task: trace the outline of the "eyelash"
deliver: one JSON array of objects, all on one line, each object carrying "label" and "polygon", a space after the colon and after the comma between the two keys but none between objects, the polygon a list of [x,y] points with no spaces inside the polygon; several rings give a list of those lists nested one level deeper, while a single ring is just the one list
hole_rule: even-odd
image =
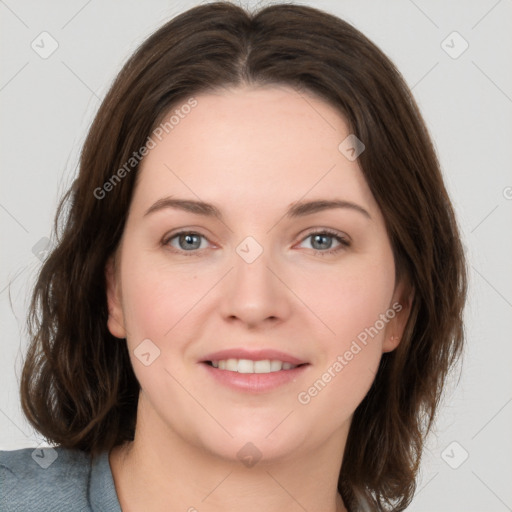
[{"label": "eyelash", "polygon": [[337,232],[329,229],[323,229],[323,230],[311,232],[304,237],[301,241],[303,241],[315,235],[326,235],[333,238],[338,241],[340,245],[334,249],[330,249],[323,251],[312,249],[315,253],[315,255],[323,257],[324,256],[331,255],[337,253],[342,250],[348,248],[351,244],[349,240]]},{"label": "eyelash", "polygon": [[[336,248],[323,251],[315,249],[311,249],[315,252],[315,256],[322,256],[331,255],[349,247],[351,245],[350,241],[337,232],[329,229],[322,229],[322,230],[310,232],[301,240],[301,242],[315,235],[326,235],[335,239],[340,245]],[[169,237],[164,238],[162,242],[163,246],[169,247],[169,242],[180,235],[196,235],[205,239],[208,240],[205,236],[194,231],[181,231]],[[199,256],[200,250],[185,251],[172,248],[171,251],[186,256]]]}]

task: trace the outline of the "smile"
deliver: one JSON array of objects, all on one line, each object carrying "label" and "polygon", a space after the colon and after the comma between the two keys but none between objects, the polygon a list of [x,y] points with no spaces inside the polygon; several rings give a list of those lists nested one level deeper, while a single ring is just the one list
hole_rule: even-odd
[{"label": "smile", "polygon": [[253,394],[268,393],[288,385],[293,385],[311,365],[307,363],[297,365],[279,360],[261,360],[233,359],[204,360],[200,367],[206,370],[206,374],[216,383],[235,391]]},{"label": "smile", "polygon": [[295,365],[291,363],[278,360],[257,360],[255,361],[247,359],[239,359],[229,358],[231,359],[226,359],[214,361],[208,361],[208,363],[215,368],[222,370],[247,374],[255,373],[259,374],[263,374],[281,371],[282,370],[290,370],[295,368],[300,365]]}]

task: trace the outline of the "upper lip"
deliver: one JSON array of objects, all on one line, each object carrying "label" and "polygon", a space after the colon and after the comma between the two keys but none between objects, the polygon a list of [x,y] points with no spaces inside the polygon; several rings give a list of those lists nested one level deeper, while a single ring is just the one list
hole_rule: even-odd
[{"label": "upper lip", "polygon": [[284,352],[272,349],[257,349],[251,350],[244,348],[234,348],[232,349],[226,349],[214,352],[207,355],[203,358],[201,362],[215,361],[231,359],[245,359],[254,361],[263,360],[277,360],[290,363],[294,365],[306,364],[307,362]]}]

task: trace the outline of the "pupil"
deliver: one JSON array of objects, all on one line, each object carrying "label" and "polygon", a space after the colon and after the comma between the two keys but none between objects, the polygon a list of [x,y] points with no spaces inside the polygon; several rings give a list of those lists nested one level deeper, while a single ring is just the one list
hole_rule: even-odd
[{"label": "pupil", "polygon": [[[185,242],[184,244],[186,249],[194,248],[198,248],[200,244],[200,240],[198,244],[197,241],[199,238],[197,235],[189,234],[185,235],[183,235],[179,238],[181,238],[180,242]],[[195,244],[194,242],[194,238],[196,239]]]},{"label": "pupil", "polygon": [[316,244],[318,240],[320,247],[318,248],[330,248],[330,247],[332,243],[332,240],[330,240],[331,243],[327,243],[330,242],[325,240],[332,238],[330,236],[322,235],[315,235],[314,238],[314,244]]}]

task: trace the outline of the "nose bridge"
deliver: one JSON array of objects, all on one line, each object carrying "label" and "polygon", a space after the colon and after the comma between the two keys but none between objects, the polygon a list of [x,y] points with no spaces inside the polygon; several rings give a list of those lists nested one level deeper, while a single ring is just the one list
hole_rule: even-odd
[{"label": "nose bridge", "polygon": [[288,314],[289,306],[285,287],[269,268],[277,267],[277,262],[272,260],[273,251],[269,247],[265,247],[266,240],[261,243],[252,236],[248,236],[238,244],[232,259],[234,268],[223,292],[222,305],[223,314],[228,317],[235,317],[244,322],[254,324],[269,318],[282,318]]}]

